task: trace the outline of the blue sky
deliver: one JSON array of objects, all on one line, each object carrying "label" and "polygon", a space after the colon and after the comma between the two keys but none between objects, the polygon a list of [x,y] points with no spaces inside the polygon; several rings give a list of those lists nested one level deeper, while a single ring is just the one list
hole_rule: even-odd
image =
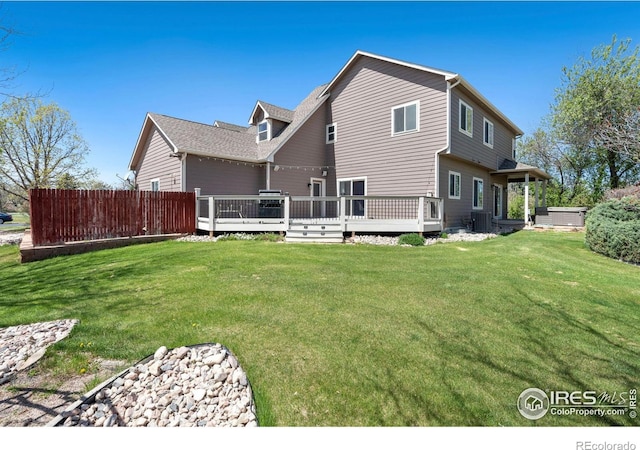
[{"label": "blue sky", "polygon": [[117,183],[116,173],[124,176],[146,112],[155,112],[205,123],[219,120],[245,125],[257,99],[293,109],[315,86],[328,82],[358,49],[394,58],[460,73],[527,133],[533,131],[548,112],[556,88],[560,87],[562,66],[573,64],[580,55],[587,56],[593,47],[610,42],[614,33],[620,38],[632,38],[632,46],[640,45],[640,3],[582,2],[242,2],[5,2],[0,9],[0,22],[21,32],[1,55],[3,65],[14,66],[23,73],[14,82],[13,93],[48,92],[45,101],[54,101],[69,111],[92,149],[87,164],[99,170],[102,181]]}]

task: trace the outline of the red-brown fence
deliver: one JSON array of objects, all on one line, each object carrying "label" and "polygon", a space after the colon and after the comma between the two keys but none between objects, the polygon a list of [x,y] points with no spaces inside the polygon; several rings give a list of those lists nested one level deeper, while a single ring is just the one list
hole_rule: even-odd
[{"label": "red-brown fence", "polygon": [[183,192],[165,192],[110,190],[74,190],[32,189],[30,195],[31,235],[34,246],[76,241],[123,237],[177,233],[195,233],[195,193]]}]

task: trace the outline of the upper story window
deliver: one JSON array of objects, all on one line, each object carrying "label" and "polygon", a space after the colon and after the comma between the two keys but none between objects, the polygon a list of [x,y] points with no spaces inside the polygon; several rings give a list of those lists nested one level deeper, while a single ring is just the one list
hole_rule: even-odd
[{"label": "upper story window", "polygon": [[337,139],[337,123],[334,123],[326,125],[326,144],[335,143]]},{"label": "upper story window", "polygon": [[258,124],[258,141],[264,141],[269,139],[269,124],[267,121],[263,121]]},{"label": "upper story window", "polygon": [[494,127],[493,123],[484,118],[483,121],[483,143],[487,146],[493,148],[494,140]]},{"label": "upper story window", "polygon": [[419,102],[415,102],[409,103],[392,108],[392,135],[415,131],[419,131]]},{"label": "upper story window", "polygon": [[460,99],[459,106],[459,130],[464,133],[471,137],[473,136],[473,108],[466,103]]}]

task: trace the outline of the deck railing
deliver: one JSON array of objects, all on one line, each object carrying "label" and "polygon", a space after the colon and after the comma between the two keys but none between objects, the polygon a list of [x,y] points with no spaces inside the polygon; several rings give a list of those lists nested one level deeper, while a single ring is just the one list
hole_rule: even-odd
[{"label": "deck railing", "polygon": [[340,224],[343,232],[425,232],[442,231],[442,200],[436,197],[382,196],[305,197],[299,196],[262,196],[198,195],[196,201],[197,225],[198,229],[214,232],[245,231],[287,231],[292,224]]}]

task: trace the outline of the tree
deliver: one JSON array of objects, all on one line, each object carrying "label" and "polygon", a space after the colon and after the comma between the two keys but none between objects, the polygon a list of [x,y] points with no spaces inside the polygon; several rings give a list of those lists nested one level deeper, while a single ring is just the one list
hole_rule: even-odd
[{"label": "tree", "polygon": [[595,202],[586,198],[590,190],[588,179],[589,168],[593,165],[593,161],[588,154],[576,151],[574,147],[565,144],[554,134],[554,130],[548,127],[536,129],[532,135],[524,137],[518,144],[517,151],[518,159],[522,162],[539,167],[553,177],[547,188],[547,202],[549,206],[561,206],[584,205],[586,201],[589,205]]},{"label": "tree", "polygon": [[28,200],[28,190],[32,188],[52,188],[71,180],[81,183],[95,178],[96,170],[85,167],[85,157],[88,152],[88,146],[79,134],[76,126],[67,112],[54,103],[45,104],[38,98],[29,98],[23,99],[13,98],[0,106],[0,189],[23,200]]},{"label": "tree", "polygon": [[595,191],[603,193],[606,187],[615,188],[634,180],[640,172],[638,161],[632,156],[638,147],[637,141],[638,109],[640,105],[640,46],[631,51],[629,39],[618,42],[614,35],[611,44],[594,47],[590,59],[580,57],[574,67],[563,67],[563,84],[557,93],[553,110],[553,128],[564,144],[572,148],[575,153],[585,155],[593,161],[586,174]]}]

